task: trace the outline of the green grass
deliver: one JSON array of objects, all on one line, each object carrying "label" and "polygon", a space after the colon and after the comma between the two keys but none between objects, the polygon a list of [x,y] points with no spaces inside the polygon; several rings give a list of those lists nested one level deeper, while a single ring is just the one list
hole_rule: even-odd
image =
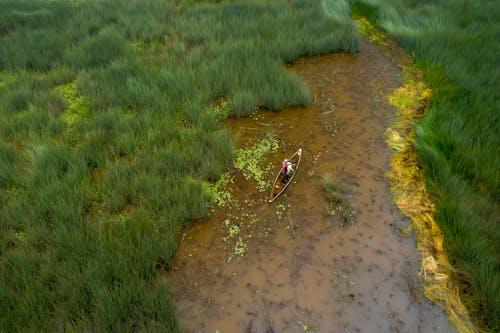
[{"label": "green grass", "polygon": [[189,1],[138,0],[98,1],[0,0],[0,305],[0,331],[12,332],[39,331],[111,331],[176,332],[180,330],[165,282],[157,274],[159,268],[168,269],[176,248],[177,237],[184,226],[208,215],[210,198],[203,185],[217,180],[227,167],[232,165],[234,148],[230,134],[222,125],[224,118],[245,116],[264,108],[273,110],[310,103],[310,92],[296,76],[287,72],[284,65],[299,57],[337,51],[356,51],[359,35],[348,14],[346,3],[318,1],[231,1],[216,3]]},{"label": "green grass", "polygon": [[492,332],[500,331],[500,256],[497,248],[500,243],[499,215],[500,179],[497,174],[500,167],[500,151],[499,140],[500,126],[499,79],[497,47],[499,30],[497,18],[500,14],[500,7],[493,1],[470,1],[441,2],[437,1],[364,1],[358,10],[367,12],[414,57],[415,62],[423,69],[425,78],[433,91],[427,114],[416,127],[416,148],[419,160],[424,169],[429,188],[436,196],[436,218],[444,233],[446,250],[452,263],[458,270],[455,278],[461,283],[463,299],[479,327]]}]

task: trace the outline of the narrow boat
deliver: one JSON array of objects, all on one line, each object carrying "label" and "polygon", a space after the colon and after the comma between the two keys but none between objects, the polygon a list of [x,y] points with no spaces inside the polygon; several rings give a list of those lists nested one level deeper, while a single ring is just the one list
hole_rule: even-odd
[{"label": "narrow boat", "polygon": [[269,203],[271,203],[277,199],[281,195],[291,182],[296,174],[300,164],[302,152],[302,148],[301,148],[293,154],[288,160],[292,162],[294,170],[295,170],[285,183],[283,183],[283,178],[284,176],[281,170],[281,168],[276,177],[271,190],[269,197]]}]

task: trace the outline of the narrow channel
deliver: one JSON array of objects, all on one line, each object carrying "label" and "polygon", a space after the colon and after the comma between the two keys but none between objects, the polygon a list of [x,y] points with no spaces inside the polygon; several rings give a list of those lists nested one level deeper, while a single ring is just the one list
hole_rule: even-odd
[{"label": "narrow channel", "polygon": [[[260,192],[255,184],[236,171],[231,172],[234,182],[230,184],[232,196],[230,204],[216,209],[209,220],[194,224],[183,234],[172,270],[168,274],[183,330],[189,332],[454,332],[443,310],[424,298],[419,275],[420,264],[413,235],[409,231],[410,221],[403,217],[393,203],[385,174],[389,167],[390,152],[384,140],[384,133],[395,111],[383,98],[400,85],[401,70],[375,46],[363,39],[357,54],[340,53],[298,60],[288,68],[307,83],[313,95],[312,105],[307,108],[290,108],[279,112],[261,111],[254,117],[228,121],[227,125],[234,134],[238,147],[248,146],[273,133],[279,144],[279,150],[268,157],[267,163],[276,167],[266,176],[270,184],[282,160],[300,148],[304,150],[302,163],[293,183],[275,203],[267,204],[267,191]],[[348,203],[349,215],[343,217],[323,188],[325,178],[335,182]],[[237,226],[230,234],[228,224]],[[244,250],[235,252],[237,242]]]}]

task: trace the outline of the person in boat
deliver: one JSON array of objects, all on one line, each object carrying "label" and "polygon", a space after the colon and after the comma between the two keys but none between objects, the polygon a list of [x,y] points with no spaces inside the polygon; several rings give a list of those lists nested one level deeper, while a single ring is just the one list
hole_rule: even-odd
[{"label": "person in boat", "polygon": [[292,162],[287,159],[285,159],[282,163],[282,169],[281,171],[283,175],[282,182],[284,183],[288,182],[289,178],[290,178],[294,171]]}]

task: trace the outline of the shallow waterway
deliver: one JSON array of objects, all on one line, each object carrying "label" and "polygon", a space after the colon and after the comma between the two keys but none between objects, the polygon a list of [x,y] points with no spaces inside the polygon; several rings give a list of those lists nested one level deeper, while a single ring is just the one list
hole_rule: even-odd
[{"label": "shallow waterway", "polygon": [[[303,147],[303,160],[294,181],[282,196],[272,204],[267,203],[268,190],[260,192],[254,181],[245,179],[240,172],[232,171],[233,182],[228,185],[232,198],[226,206],[215,209],[210,220],[195,223],[183,234],[172,269],[165,277],[169,280],[183,330],[187,332],[426,332],[455,332],[441,308],[425,299],[419,275],[419,260],[414,239],[408,228],[410,222],[402,216],[393,203],[385,174],[388,169],[390,152],[384,140],[384,132],[394,111],[383,99],[399,85],[400,69],[376,47],[363,40],[358,54],[341,53],[299,60],[287,68],[308,84],[313,95],[312,105],[307,108],[286,109],[279,112],[260,112],[253,118],[230,120],[227,124],[234,134],[239,147],[249,146],[271,133],[278,139],[279,150],[267,157],[266,163],[275,167],[264,175],[271,183],[282,159]],[[337,182],[350,204],[350,216],[343,219],[340,214],[323,189],[324,178]]]}]

